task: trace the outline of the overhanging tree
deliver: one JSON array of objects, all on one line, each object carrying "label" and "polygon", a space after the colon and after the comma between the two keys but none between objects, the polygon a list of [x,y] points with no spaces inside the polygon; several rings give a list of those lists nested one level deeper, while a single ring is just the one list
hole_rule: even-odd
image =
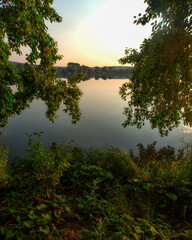
[{"label": "overhanging tree", "polygon": [[[46,19],[51,22],[60,22],[63,20],[52,7],[53,0],[32,0],[28,1],[24,0],[0,0],[0,110],[0,128],[6,125],[9,117],[19,113],[28,106],[33,99],[40,99],[44,100],[48,108],[46,115],[51,121],[55,120],[56,112],[62,102],[66,105],[64,111],[69,113],[72,117],[74,123],[80,118],[79,100],[82,93],[75,83],[83,76],[77,76],[72,78],[67,81],[62,81],[55,78],[56,71],[53,65],[63,57],[58,54],[57,42],[48,34],[48,29],[45,23]],[[9,57],[13,51],[18,54],[22,54],[20,49],[22,45],[30,48],[30,53],[26,55],[26,61],[24,69],[19,71],[14,65],[9,62]],[[12,92],[10,85],[17,85],[17,92]]]},{"label": "overhanging tree", "polygon": [[135,65],[132,74],[131,79],[121,87],[120,92],[121,97],[125,100],[128,98],[128,106],[124,112],[127,118],[123,125],[135,125],[140,128],[146,119],[150,121],[152,129],[158,127],[161,136],[166,134],[175,127],[183,120],[184,124],[192,126],[192,35],[192,0],[144,0],[148,5],[144,14],[140,14],[134,23],[144,25],[150,22],[153,26],[151,35],[149,39],[145,39],[141,45],[139,50],[126,48],[124,57],[118,61],[123,64],[129,63]]}]

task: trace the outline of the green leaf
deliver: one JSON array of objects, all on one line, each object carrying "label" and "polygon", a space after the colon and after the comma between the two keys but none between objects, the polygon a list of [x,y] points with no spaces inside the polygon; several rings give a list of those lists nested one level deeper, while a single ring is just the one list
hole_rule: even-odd
[{"label": "green leaf", "polygon": [[65,206],[65,210],[70,213],[72,212],[70,208],[71,207]]},{"label": "green leaf", "polygon": [[3,236],[6,232],[6,228],[1,228],[1,233]]},{"label": "green leaf", "polygon": [[161,208],[165,208],[167,206],[164,204],[160,204],[159,207]]},{"label": "green leaf", "polygon": [[32,209],[28,215],[29,218],[33,220],[37,219],[38,217],[39,216],[35,215],[33,210]]},{"label": "green leaf", "polygon": [[35,226],[33,221],[31,220],[27,220],[23,222],[24,225],[29,228],[33,228]]},{"label": "green leaf", "polygon": [[37,206],[38,211],[39,210],[43,210],[47,208],[47,205],[43,204],[41,204]]},{"label": "green leaf", "polygon": [[171,193],[167,193],[167,196],[174,201],[178,200],[177,199],[177,196],[175,194]]},{"label": "green leaf", "polygon": [[9,107],[11,107],[13,104],[13,99],[14,101],[13,95],[8,95],[7,98],[9,102],[7,105]]},{"label": "green leaf", "polygon": [[135,219],[133,218],[129,215],[127,214],[123,214],[122,217],[128,219],[126,220],[133,221]]},{"label": "green leaf", "polygon": [[17,232],[16,236],[17,240],[23,240],[24,236],[23,232]]},{"label": "green leaf", "polygon": [[38,23],[41,24],[43,22],[43,18],[39,17],[38,19]]},{"label": "green leaf", "polygon": [[49,221],[51,221],[52,218],[50,214],[46,213],[47,214],[41,214],[44,218],[45,219]]},{"label": "green leaf", "polygon": [[46,226],[40,226],[39,228],[40,232],[42,232],[47,235],[49,234],[50,230],[48,226],[49,225],[44,225]]},{"label": "green leaf", "polygon": [[16,218],[17,222],[20,222],[21,220],[21,216],[18,215]]},{"label": "green leaf", "polygon": [[134,229],[137,234],[142,234],[143,232],[143,230],[139,227],[141,226],[134,226]]},{"label": "green leaf", "polygon": [[38,219],[37,223],[39,224],[37,225],[42,225],[47,224],[47,220],[43,218],[42,219]]},{"label": "green leaf", "polygon": [[11,191],[11,195],[15,198],[20,197],[22,195],[20,193],[13,191]]},{"label": "green leaf", "polygon": [[161,218],[167,218],[167,216],[165,215],[159,214],[157,215]]},{"label": "green leaf", "polygon": [[16,235],[16,231],[10,230],[9,229],[6,233],[6,237],[7,239],[11,239],[12,237]]},{"label": "green leaf", "polygon": [[75,170],[73,173],[74,176],[77,177],[79,176],[79,170]]},{"label": "green leaf", "polygon": [[177,121],[181,120],[180,114],[178,113],[176,113],[175,118]]},{"label": "green leaf", "polygon": [[54,214],[56,218],[60,219],[61,217],[60,213],[59,215],[57,211],[54,211]]}]

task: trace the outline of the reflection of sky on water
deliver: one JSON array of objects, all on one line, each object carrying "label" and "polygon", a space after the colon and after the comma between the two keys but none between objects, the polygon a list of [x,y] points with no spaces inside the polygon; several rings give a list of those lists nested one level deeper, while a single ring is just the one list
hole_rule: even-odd
[{"label": "reflection of sky on water", "polygon": [[148,122],[145,125],[142,129],[138,129],[135,127],[122,128],[122,124],[125,118],[122,113],[123,109],[126,105],[126,102],[122,101],[118,93],[120,87],[126,80],[92,80],[81,82],[79,85],[84,94],[82,97],[80,104],[82,112],[81,120],[75,125],[71,124],[71,120],[69,116],[63,113],[62,108],[58,113],[58,117],[53,125],[45,116],[46,106],[42,101],[33,101],[30,108],[23,111],[21,115],[16,116],[15,118],[9,119],[9,125],[4,129],[0,139],[8,140],[11,151],[11,156],[14,155],[24,154],[25,150],[27,147],[27,137],[25,133],[31,133],[43,131],[44,133],[41,138],[44,144],[49,144],[55,141],[59,143],[63,141],[68,142],[75,139],[75,144],[84,147],[99,146],[97,147],[108,146],[117,146],[125,150],[133,149],[136,150],[136,145],[139,143],[146,145],[156,141],[158,142],[157,147],[161,147],[169,145],[177,148],[181,146],[181,140],[184,136],[185,141],[190,142],[191,136],[190,134],[185,134],[182,129],[187,130],[191,130],[181,126],[173,131],[166,137],[160,137],[157,130],[152,130]]},{"label": "reflection of sky on water", "polygon": [[190,134],[192,134],[192,127],[186,126],[184,126],[183,129],[183,133]]}]

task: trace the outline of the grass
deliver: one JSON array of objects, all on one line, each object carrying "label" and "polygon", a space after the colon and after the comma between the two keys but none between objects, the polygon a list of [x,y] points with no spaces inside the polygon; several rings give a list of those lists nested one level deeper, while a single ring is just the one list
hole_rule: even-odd
[{"label": "grass", "polygon": [[29,144],[31,148],[28,153],[28,157],[6,166],[8,153],[6,146],[1,146],[0,163],[0,239],[58,239],[62,240],[79,239],[123,240],[134,239],[192,239],[192,190],[192,163],[191,148],[187,153],[180,151],[176,154],[173,148],[165,147],[157,151],[154,143],[145,148],[139,143],[139,153],[136,157],[133,152],[127,153],[117,148],[95,149],[84,150],[68,144],[58,145],[54,142],[48,149],[40,142],[37,135],[36,141],[33,136],[29,136]]}]

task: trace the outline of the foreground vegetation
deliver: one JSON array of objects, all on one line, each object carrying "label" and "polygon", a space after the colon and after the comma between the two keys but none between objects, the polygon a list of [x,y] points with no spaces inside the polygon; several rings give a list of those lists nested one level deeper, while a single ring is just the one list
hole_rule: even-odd
[{"label": "foreground vegetation", "polygon": [[116,148],[83,150],[69,144],[58,145],[54,143],[47,149],[39,140],[29,135],[29,144],[31,148],[28,152],[28,156],[24,159],[18,159],[13,163],[7,165],[8,149],[2,145],[0,151],[0,239],[59,239],[64,240],[77,239],[115,239],[119,240],[138,239],[192,239],[192,231],[191,227],[192,221],[192,161],[191,150],[184,154],[183,150],[175,154],[174,149],[170,147],[165,147],[157,151],[154,142],[145,149],[142,145],[138,145],[139,153],[137,157],[131,151],[129,154]]}]

